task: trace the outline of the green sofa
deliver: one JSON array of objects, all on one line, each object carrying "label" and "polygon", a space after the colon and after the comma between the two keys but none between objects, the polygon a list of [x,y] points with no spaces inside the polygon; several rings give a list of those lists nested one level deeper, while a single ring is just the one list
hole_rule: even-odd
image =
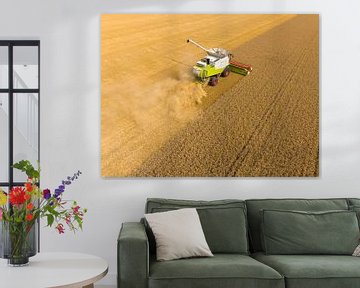
[{"label": "green sofa", "polygon": [[[118,288],[124,288],[244,288],[345,288],[360,288],[360,257],[354,257],[348,252],[356,246],[359,239],[359,225],[356,217],[360,210],[360,199],[269,199],[201,201],[162,199],[153,198],[147,200],[145,213],[153,213],[191,207],[197,208],[199,216],[206,239],[214,257],[185,259],[159,262],[155,260],[156,246],[153,234],[144,221],[133,223],[123,223],[118,239]],[[308,234],[310,245],[301,246],[301,235],[302,229],[312,222],[319,223],[319,232],[323,228],[324,224],[355,232],[345,241],[337,236],[324,239],[319,255],[310,252],[317,249],[316,235],[317,231]],[[272,249],[279,249],[279,243],[284,243],[284,249],[295,249],[294,255],[279,252],[279,254],[266,253]],[[283,219],[279,225],[287,239],[278,239],[276,233],[278,219]],[[294,223],[298,217],[304,224],[294,227],[285,222]],[[267,227],[275,227],[269,234],[264,232],[265,218]],[[346,246],[344,250],[337,250],[341,245]],[[300,214],[296,211],[309,211]],[[340,219],[337,224],[333,219]],[[297,238],[291,237],[294,232]]]}]

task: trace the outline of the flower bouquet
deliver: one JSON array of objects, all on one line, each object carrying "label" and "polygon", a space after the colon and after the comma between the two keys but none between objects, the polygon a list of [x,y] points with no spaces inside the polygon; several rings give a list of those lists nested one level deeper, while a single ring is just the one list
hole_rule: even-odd
[{"label": "flower bouquet", "polygon": [[1,228],[0,249],[0,257],[8,259],[8,264],[16,266],[28,264],[29,257],[36,255],[36,224],[39,218],[45,218],[48,227],[54,227],[60,235],[65,232],[66,226],[71,231],[82,229],[83,219],[86,209],[82,209],[75,201],[68,201],[63,199],[63,193],[68,185],[69,185],[81,175],[80,170],[62,181],[60,185],[52,192],[48,189],[41,190],[38,185],[40,177],[40,169],[35,169],[28,160],[23,160],[13,165],[13,167],[20,170],[26,174],[28,178],[23,187],[12,187],[7,195],[0,187],[0,224]]}]

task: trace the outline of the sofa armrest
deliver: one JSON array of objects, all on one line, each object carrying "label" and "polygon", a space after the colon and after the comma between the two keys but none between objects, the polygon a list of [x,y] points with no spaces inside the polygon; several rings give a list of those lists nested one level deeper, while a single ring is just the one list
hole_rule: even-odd
[{"label": "sofa armrest", "polygon": [[140,223],[133,222],[131,223],[123,223],[119,235],[117,244],[118,260],[117,258],[118,288],[146,288],[147,286],[149,270],[149,247],[148,240],[144,225]]}]

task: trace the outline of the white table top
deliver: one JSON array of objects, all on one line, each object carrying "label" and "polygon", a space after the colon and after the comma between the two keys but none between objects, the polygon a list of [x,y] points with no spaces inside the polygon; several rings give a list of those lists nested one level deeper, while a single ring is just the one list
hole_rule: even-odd
[{"label": "white table top", "polygon": [[64,253],[56,252],[58,253],[39,253],[30,259],[28,266],[18,267],[11,267],[7,266],[7,260],[0,258],[0,288],[39,288],[58,287],[75,288],[89,285],[101,279],[107,274],[108,268],[108,264],[104,259],[94,256],[85,254],[64,252]]}]

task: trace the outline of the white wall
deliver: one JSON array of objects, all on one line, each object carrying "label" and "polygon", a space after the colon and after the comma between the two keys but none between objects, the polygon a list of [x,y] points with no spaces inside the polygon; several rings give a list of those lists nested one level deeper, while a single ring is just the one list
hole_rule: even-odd
[{"label": "white wall", "polygon": [[[282,0],[242,0],[235,1],[195,0],[46,0],[0,0],[0,39],[41,39],[41,157],[43,186],[54,187],[65,176],[78,169],[83,171],[82,178],[67,191],[67,197],[74,198],[89,209],[83,233],[60,236],[48,229],[42,229],[42,251],[76,251],[96,254],[105,258],[110,264],[109,276],[101,283],[115,284],[116,266],[116,240],[121,223],[125,221],[137,221],[143,213],[146,197],[190,198],[195,199],[285,197],[360,197],[360,71],[360,40],[359,36],[360,18],[360,2],[355,0]],[[219,179],[102,179],[100,172],[100,13],[127,13],[293,13],[310,12],[321,13],[321,150],[320,177],[313,179],[257,178]]]}]

